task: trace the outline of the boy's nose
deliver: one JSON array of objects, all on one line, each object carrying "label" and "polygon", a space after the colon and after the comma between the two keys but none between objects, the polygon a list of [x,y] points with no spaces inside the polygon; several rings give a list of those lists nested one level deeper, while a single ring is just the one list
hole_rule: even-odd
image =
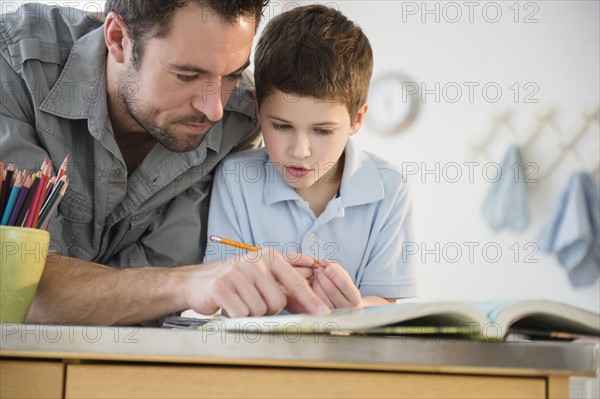
[{"label": "boy's nose", "polygon": [[304,134],[297,134],[294,139],[289,148],[289,154],[298,159],[302,159],[310,156],[310,143],[308,137]]}]

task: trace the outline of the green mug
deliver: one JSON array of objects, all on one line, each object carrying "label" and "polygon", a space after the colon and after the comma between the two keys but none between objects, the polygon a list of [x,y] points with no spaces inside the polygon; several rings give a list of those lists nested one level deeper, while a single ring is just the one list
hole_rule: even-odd
[{"label": "green mug", "polygon": [[48,252],[50,235],[47,231],[36,229],[16,227],[0,226],[0,322],[23,323],[27,316],[46,262]]}]

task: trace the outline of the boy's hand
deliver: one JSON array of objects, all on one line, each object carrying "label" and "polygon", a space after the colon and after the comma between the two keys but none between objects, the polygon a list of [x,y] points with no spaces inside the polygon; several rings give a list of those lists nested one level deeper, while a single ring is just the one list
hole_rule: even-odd
[{"label": "boy's hand", "polygon": [[[309,256],[295,253],[287,253],[283,254],[284,258],[293,266],[296,271],[310,283],[314,275],[314,271],[312,266],[315,262],[315,259]],[[284,289],[284,293],[287,300],[286,310],[291,313],[309,313],[305,305],[301,303],[292,295],[288,291]]]},{"label": "boy's hand", "polygon": [[327,261],[319,261],[325,267],[314,269],[311,285],[316,295],[331,308],[337,308],[356,307],[361,305],[361,296],[360,292],[353,282],[346,270],[340,264]]}]

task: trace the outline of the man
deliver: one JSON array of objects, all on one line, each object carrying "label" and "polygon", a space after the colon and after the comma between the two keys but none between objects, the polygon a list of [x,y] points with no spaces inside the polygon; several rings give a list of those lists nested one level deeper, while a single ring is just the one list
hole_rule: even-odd
[{"label": "man", "polygon": [[251,81],[244,71],[248,64],[253,37],[264,6],[262,0],[231,1],[107,0],[104,24],[76,10],[32,4],[1,18],[0,31],[2,98],[0,133],[1,159],[33,170],[47,155],[56,168],[69,153],[69,188],[59,208],[58,215],[49,225],[53,250],[59,253],[48,260],[27,322],[123,324],[143,322],[189,308],[209,314],[221,308],[232,316],[274,313],[287,306],[290,310],[327,313],[326,305],[316,297],[299,271],[313,260],[302,257],[291,265],[281,254],[264,252],[253,263],[242,259],[225,264],[201,265],[206,239],[206,218],[213,168],[227,153],[251,147],[258,135],[254,102],[250,99]]}]

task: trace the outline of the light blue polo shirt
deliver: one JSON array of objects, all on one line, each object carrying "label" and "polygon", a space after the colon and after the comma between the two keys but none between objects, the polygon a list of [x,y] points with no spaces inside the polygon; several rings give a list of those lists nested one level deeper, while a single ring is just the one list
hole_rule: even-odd
[{"label": "light blue polo shirt", "polygon": [[[337,262],[345,268],[362,294],[393,298],[416,296],[416,273],[410,256],[403,256],[403,243],[412,241],[411,206],[407,185],[397,166],[359,149],[350,139],[345,149],[345,164],[339,196],[331,200],[322,214],[317,219],[305,200],[285,182],[264,148],[239,153],[225,159],[216,171],[209,214],[208,234],[220,236],[266,248],[273,248],[282,253],[294,252]],[[210,242],[206,250],[205,262],[223,261],[232,257],[254,260],[261,254]]]}]

